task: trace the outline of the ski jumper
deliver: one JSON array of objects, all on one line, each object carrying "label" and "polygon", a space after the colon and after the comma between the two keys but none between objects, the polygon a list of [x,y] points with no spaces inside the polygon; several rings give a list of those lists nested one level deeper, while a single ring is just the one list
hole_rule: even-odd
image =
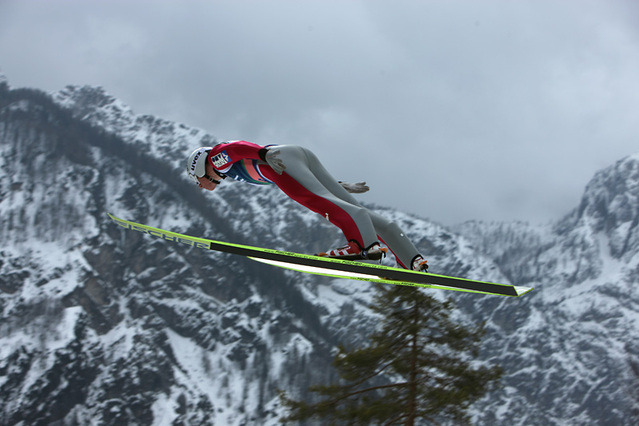
[{"label": "ski jumper", "polygon": [[312,152],[303,147],[290,145],[277,145],[279,157],[287,168],[281,175],[273,171],[264,158],[267,148],[247,141],[233,141],[214,146],[207,157],[212,167],[220,173],[240,181],[262,185],[274,184],[295,201],[320,215],[342,230],[348,241],[355,240],[363,249],[380,240],[388,246],[395,256],[398,264],[409,269],[413,259],[420,254],[412,243],[395,223],[364,207],[333,178]]}]

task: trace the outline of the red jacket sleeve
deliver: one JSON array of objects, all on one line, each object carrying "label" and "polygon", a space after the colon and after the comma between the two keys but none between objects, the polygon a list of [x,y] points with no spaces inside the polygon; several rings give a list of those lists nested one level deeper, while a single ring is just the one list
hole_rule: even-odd
[{"label": "red jacket sleeve", "polygon": [[245,141],[236,141],[232,142],[224,143],[214,146],[209,154],[208,159],[212,166],[219,171],[223,172],[228,170],[235,162],[247,159],[253,159],[258,160],[262,159],[260,152],[263,148],[263,147],[253,143]]}]

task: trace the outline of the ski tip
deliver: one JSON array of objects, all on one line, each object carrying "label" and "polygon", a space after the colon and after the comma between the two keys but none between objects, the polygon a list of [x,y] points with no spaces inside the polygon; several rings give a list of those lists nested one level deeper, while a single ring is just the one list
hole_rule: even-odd
[{"label": "ski tip", "polygon": [[513,286],[514,289],[517,294],[517,297],[521,296],[533,290],[533,288],[525,287]]}]

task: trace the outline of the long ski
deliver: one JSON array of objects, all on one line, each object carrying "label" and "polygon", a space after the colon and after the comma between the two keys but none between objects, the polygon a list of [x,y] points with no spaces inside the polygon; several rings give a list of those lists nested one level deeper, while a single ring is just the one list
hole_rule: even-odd
[{"label": "long ski", "polygon": [[284,268],[302,272],[333,277],[398,285],[422,287],[447,290],[516,297],[521,296],[529,292],[532,288],[467,279],[414,271],[391,267],[383,265],[336,259],[224,242],[190,236],[153,227],[122,219],[109,214],[110,218],[122,228],[136,231],[169,241],[188,245],[193,247],[244,256],[256,261]]}]

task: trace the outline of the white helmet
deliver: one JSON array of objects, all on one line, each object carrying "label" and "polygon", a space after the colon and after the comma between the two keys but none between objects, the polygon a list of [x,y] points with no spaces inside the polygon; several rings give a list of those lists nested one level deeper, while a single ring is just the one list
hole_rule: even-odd
[{"label": "white helmet", "polygon": [[187,173],[191,179],[198,183],[198,177],[202,177],[206,175],[206,163],[208,154],[213,147],[200,147],[192,152],[188,158],[186,167]]}]

